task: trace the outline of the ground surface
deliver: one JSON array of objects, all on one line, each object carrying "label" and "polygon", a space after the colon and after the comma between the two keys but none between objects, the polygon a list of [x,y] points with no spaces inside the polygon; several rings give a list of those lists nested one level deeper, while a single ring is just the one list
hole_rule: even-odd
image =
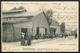
[{"label": "ground surface", "polygon": [[[32,41],[32,45],[30,46],[22,46],[20,45],[20,41],[18,42],[4,43],[2,43],[2,50],[5,51],[47,51],[45,52],[50,51],[56,51],[54,52],[58,51],[56,52],[61,51],[77,51],[78,49],[78,39],[74,39],[76,38],[74,36],[70,36],[66,38],[56,38],[50,39],[46,39],[42,40],[44,39],[34,40]],[[35,49],[34,50],[34,48],[35,48]]]}]

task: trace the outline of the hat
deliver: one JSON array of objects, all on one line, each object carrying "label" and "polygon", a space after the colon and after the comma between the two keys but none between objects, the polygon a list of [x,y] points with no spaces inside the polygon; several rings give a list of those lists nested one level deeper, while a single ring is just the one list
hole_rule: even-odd
[{"label": "hat", "polygon": [[23,35],[26,34],[22,32],[21,34]]}]

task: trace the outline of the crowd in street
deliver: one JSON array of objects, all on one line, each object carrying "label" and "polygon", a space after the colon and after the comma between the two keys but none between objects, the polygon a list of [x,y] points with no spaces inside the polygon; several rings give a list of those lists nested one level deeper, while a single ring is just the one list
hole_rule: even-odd
[{"label": "crowd in street", "polygon": [[46,34],[42,33],[44,34],[39,33],[41,34],[37,34],[34,36],[32,36],[32,34],[25,33],[21,33],[21,44],[22,46],[26,45],[30,46],[28,45],[31,45],[31,41],[35,39],[37,40],[40,39],[47,39],[60,38],[65,38],[69,36],[75,36],[73,37],[77,38],[77,34],[71,35],[73,34],[48,34],[50,33]]}]

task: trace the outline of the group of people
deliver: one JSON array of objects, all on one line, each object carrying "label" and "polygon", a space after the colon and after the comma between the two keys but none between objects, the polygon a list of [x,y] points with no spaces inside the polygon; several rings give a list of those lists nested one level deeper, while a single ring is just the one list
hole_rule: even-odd
[{"label": "group of people", "polygon": [[21,44],[22,46],[27,45],[31,45],[31,37],[32,35],[27,33],[23,33],[22,31],[21,36]]},{"label": "group of people", "polygon": [[31,41],[34,39],[38,40],[39,39],[43,39],[48,38],[45,36],[50,34],[46,34],[42,33],[44,34],[39,33],[41,34],[36,34],[34,38],[31,34],[21,32],[21,44],[22,46],[27,45],[31,45]]},{"label": "group of people", "polygon": [[35,39],[42,39],[49,38],[53,38],[53,34],[49,34],[49,33],[46,34],[42,33],[44,34],[39,33],[41,34],[36,34],[35,37]]},{"label": "group of people", "polygon": [[36,34],[35,37],[35,39],[44,39],[45,38],[45,34],[43,33],[44,34],[39,33],[41,34]]},{"label": "group of people", "polygon": [[[54,37],[59,37],[57,36],[62,37],[64,36],[66,38],[68,36],[70,36],[70,33],[69,35],[67,34],[61,34],[63,35],[59,34],[48,34],[50,33],[46,34],[42,33],[44,34],[39,33],[41,34],[37,34],[36,33],[35,38],[30,34],[26,33],[23,33],[22,31],[21,36],[21,44],[22,46],[27,45],[31,45],[31,41],[32,39],[37,39],[35,40],[40,39],[51,38],[52,39]],[[75,34],[75,38],[77,38],[77,34]]]}]

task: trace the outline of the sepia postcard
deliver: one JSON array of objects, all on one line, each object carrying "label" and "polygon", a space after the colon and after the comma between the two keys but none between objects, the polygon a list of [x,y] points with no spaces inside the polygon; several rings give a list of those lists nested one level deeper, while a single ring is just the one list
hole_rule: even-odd
[{"label": "sepia postcard", "polygon": [[1,19],[1,51],[4,52],[78,52],[78,47],[79,35],[78,28],[79,30],[78,24],[79,26],[78,22],[79,22],[78,18],[79,14],[79,2],[77,1],[65,1],[67,2],[61,1],[48,1],[50,2],[44,1],[45,2],[39,1],[34,1],[36,2],[32,1],[2,1],[1,4],[1,16],[2,14]]}]

